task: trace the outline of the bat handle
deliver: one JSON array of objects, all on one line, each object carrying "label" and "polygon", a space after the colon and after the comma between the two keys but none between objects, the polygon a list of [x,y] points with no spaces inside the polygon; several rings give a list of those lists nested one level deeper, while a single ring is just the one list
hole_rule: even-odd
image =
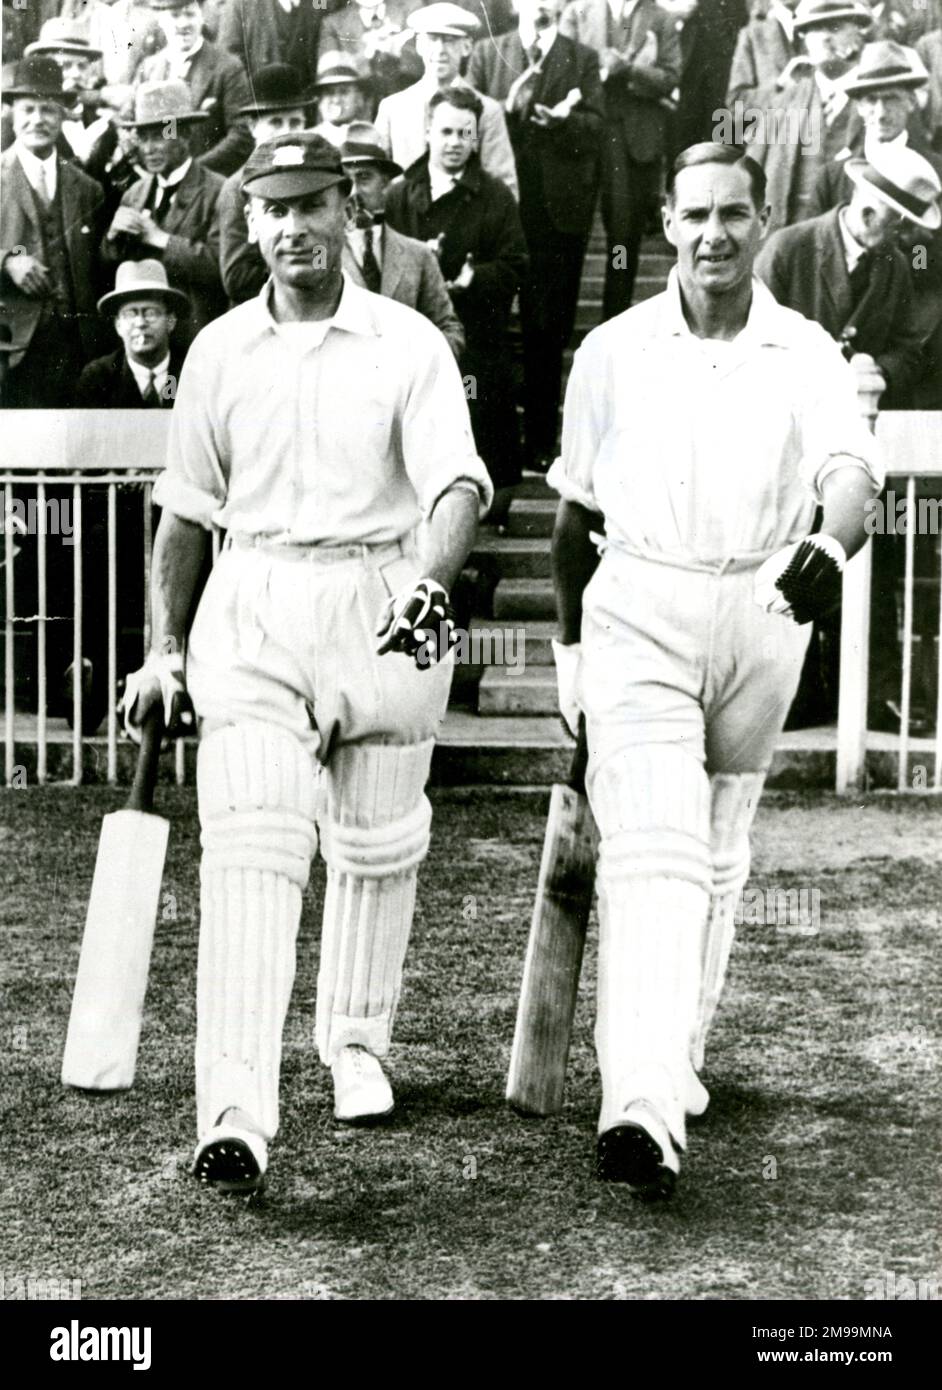
[{"label": "bat handle", "polygon": [[159,700],[149,711],[142,724],[142,736],[132,785],[127,803],[127,809],[150,813],[153,809],[153,797],[158,774],[160,748],[163,731],[163,711]]},{"label": "bat handle", "polygon": [[568,781],[568,786],[581,795],[585,795],[585,780],[588,758],[586,723],[585,714],[580,714],[576,747],[574,751]]}]

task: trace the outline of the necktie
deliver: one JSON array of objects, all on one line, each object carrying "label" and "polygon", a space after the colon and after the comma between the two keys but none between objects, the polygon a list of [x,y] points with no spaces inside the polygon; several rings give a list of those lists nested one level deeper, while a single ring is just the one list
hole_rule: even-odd
[{"label": "necktie", "polygon": [[364,246],[361,268],[366,288],[375,293],[380,293],[381,281],[381,270],[376,256],[374,239],[378,229],[370,227],[364,230]]},{"label": "necktie", "polygon": [[159,226],[168,208],[173,195],[173,188],[156,182],[152,212],[154,220]]},{"label": "necktie", "polygon": [[531,66],[537,67],[540,63],[542,58],[542,51],[538,43],[534,43],[529,51],[529,58]]},{"label": "necktie", "polygon": [[146,407],[150,408],[159,407],[160,403],[155,384],[155,378],[156,374],[153,370],[149,370],[146,388],[142,394],[142,404]]},{"label": "necktie", "polygon": [[38,185],[36,190],[42,203],[47,207],[51,206],[52,198],[48,176],[46,164],[40,164]]},{"label": "necktie", "polygon": [[853,307],[856,308],[869,286],[871,276],[874,264],[874,257],[872,252],[866,250],[860,257],[853,269],[849,274],[849,279],[853,300]]}]

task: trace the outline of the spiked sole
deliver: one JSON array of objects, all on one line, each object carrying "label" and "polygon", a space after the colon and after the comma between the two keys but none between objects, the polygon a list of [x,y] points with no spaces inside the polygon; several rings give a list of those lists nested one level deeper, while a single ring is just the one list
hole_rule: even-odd
[{"label": "spiked sole", "polygon": [[642,1126],[630,1123],[614,1127],[599,1136],[597,1150],[597,1176],[604,1181],[626,1184],[641,1201],[655,1201],[670,1197],[675,1187],[676,1175],[664,1162],[664,1155],[660,1146]]},{"label": "spiked sole", "polygon": [[245,1141],[236,1137],[220,1137],[211,1140],[200,1147],[195,1158],[192,1171],[194,1177],[203,1187],[211,1187],[223,1194],[248,1194],[261,1191],[264,1187],[264,1174],[253,1151]]}]

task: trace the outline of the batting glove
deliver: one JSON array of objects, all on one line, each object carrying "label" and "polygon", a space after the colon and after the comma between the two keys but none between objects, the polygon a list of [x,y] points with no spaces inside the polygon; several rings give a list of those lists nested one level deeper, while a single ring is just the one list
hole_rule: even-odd
[{"label": "batting glove", "polygon": [[377,649],[379,654],[399,652],[412,657],[421,669],[440,662],[456,642],[454,616],[447,591],[434,580],[425,577],[411,589],[391,598],[386,605],[377,634],[383,639]]},{"label": "batting glove", "polygon": [[581,711],[577,695],[578,681],[581,665],[581,642],[565,645],[553,640],[551,644],[557,673],[558,699],[559,709],[564,723],[572,736],[577,738]]},{"label": "batting glove", "polygon": [[127,734],[136,744],[141,742],[141,721],[137,708],[139,698],[150,686],[159,685],[163,709],[164,729],[169,739],[195,732],[196,724],[195,711],[185,685],[183,658],[181,653],[165,654],[150,653],[141,669],[128,674],[119,708]]},{"label": "batting glove", "polygon": [[839,606],[842,589],[842,574],[847,558],[843,546],[833,537],[824,533],[816,533],[777,552],[760,567],[755,576],[754,595],[756,603],[766,611],[792,617],[797,624],[802,625],[825,617]]}]

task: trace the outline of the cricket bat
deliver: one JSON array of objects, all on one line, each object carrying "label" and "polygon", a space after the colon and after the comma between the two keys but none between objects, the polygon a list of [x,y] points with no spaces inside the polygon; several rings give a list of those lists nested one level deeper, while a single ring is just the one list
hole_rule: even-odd
[{"label": "cricket bat", "polygon": [[152,812],[162,732],[162,711],[159,704],[144,723],[133,783],[126,807],[103,818],[60,1077],[64,1084],[88,1090],[107,1091],[129,1088],[133,1084],[147,982],[170,822]]},{"label": "cricket bat", "polygon": [[564,1083],[586,933],[595,880],[598,834],[584,790],[587,751],[583,718],[568,783],[553,785],[536,895],[525,962],[506,1092],[508,1103],[526,1114],[545,1116],[557,1113],[562,1106]]}]

